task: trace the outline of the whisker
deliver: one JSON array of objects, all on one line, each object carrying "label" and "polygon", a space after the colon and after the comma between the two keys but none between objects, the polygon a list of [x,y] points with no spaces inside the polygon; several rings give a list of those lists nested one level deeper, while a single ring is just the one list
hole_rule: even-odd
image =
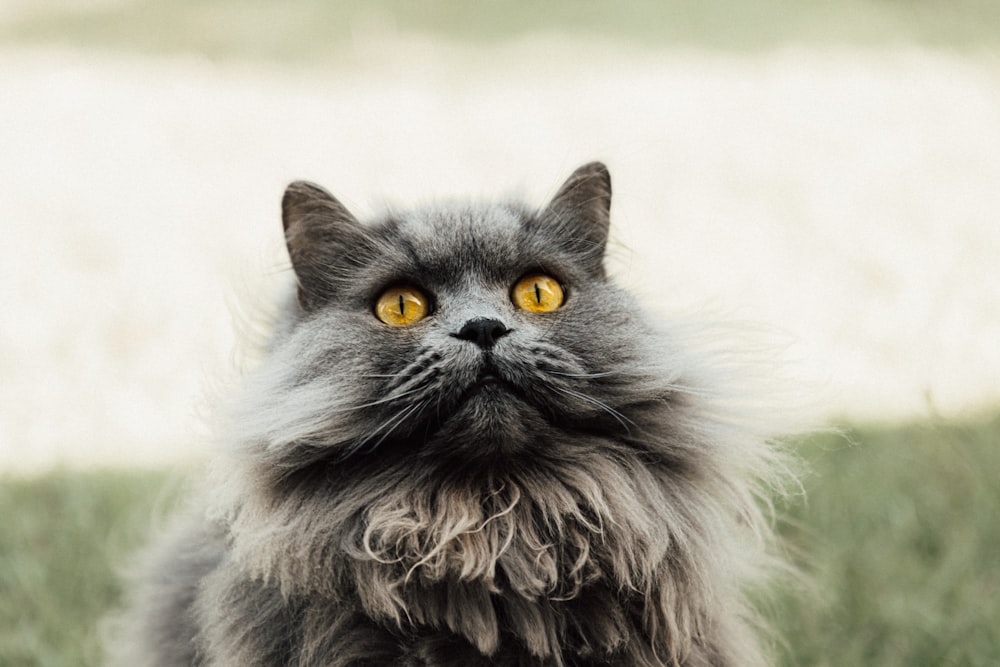
[{"label": "whisker", "polygon": [[[627,369],[612,370],[593,373],[571,373],[547,369],[539,369],[551,375],[576,379],[594,379],[619,375],[628,372]],[[688,395],[697,396],[711,396],[712,392],[693,386],[675,383],[666,383],[661,380],[657,382],[658,388],[665,389]]]},{"label": "whisker", "polygon": [[[347,458],[363,449],[378,435],[388,428],[390,432],[399,425],[418,404],[414,404],[400,410],[391,418],[385,421],[359,441],[350,446],[348,450],[341,458]],[[380,438],[379,442],[383,442]]]},{"label": "whisker", "polygon": [[631,434],[628,424],[636,425],[635,423],[613,408],[601,401],[585,394],[560,387],[556,387],[557,390],[567,395],[575,397],[580,399],[603,410],[615,418],[622,426],[628,434]]},{"label": "whisker", "polygon": [[660,383],[659,387],[679,393],[694,396],[710,397],[714,395],[714,393],[705,389],[691,386],[673,383]]},{"label": "whisker", "polygon": [[[391,435],[393,431],[415,412],[424,407],[425,401],[421,401],[410,406],[397,413],[395,417],[384,423],[355,446],[351,451],[356,452],[364,448],[370,451],[375,449]],[[375,443],[374,445],[367,445],[375,436],[384,429],[387,429]]]},{"label": "whisker", "polygon": [[392,427],[385,432],[374,445],[369,448],[372,450],[377,449],[398,427],[415,413],[419,413],[426,404],[425,400],[420,402],[415,404],[404,414],[400,416],[392,426]]},{"label": "whisker", "polygon": [[423,387],[418,387],[405,391],[393,393],[380,399],[367,403],[331,410],[331,412],[348,412],[363,408],[371,407],[385,404],[414,393],[420,391]]},{"label": "whisker", "polygon": [[565,377],[583,379],[590,379],[606,377],[619,374],[625,371],[620,370],[615,370],[593,373],[570,373],[552,370],[546,370],[547,373],[554,375]]}]

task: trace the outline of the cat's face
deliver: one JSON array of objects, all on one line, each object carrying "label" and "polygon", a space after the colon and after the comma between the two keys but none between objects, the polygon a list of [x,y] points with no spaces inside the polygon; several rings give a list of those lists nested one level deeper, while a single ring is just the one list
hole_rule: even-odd
[{"label": "cat's face", "polygon": [[590,164],[574,173],[547,208],[535,213],[515,206],[465,206],[412,212],[364,226],[327,193],[306,183],[292,184],[283,203],[286,238],[299,283],[299,314],[285,347],[297,377],[292,392],[313,388],[302,402],[314,406],[311,452],[342,459],[380,452],[479,461],[515,455],[526,448],[543,449],[553,433],[627,431],[630,419],[620,411],[627,400],[623,370],[633,361],[637,324],[634,303],[606,280],[602,262],[607,233],[611,183],[603,165]]}]

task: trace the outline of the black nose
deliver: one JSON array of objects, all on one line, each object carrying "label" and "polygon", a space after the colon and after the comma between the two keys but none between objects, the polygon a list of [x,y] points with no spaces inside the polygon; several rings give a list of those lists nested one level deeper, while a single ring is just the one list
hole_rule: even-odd
[{"label": "black nose", "polygon": [[471,341],[475,343],[480,347],[484,349],[488,349],[492,347],[499,338],[507,334],[510,330],[505,327],[503,323],[495,319],[475,319],[467,322],[460,331],[459,333],[453,335],[458,338]]}]

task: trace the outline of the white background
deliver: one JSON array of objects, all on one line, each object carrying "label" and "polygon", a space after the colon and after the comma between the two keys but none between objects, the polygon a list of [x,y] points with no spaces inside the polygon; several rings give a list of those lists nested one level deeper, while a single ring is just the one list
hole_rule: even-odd
[{"label": "white background", "polygon": [[702,306],[785,331],[786,355],[825,418],[889,420],[972,413],[1000,403],[1000,63],[995,59],[916,50],[785,49],[736,57],[696,51],[649,52],[593,43],[582,45],[549,36],[488,50],[435,45],[420,40],[362,41],[351,63],[328,69],[224,65],[189,57],[122,57],[58,50],[0,49],[0,471],[32,471],[56,465],[160,465],[200,456],[207,446],[201,414],[238,371],[239,322],[288,278],[277,205],[286,182],[303,177],[323,184],[361,216],[386,200],[402,205],[447,197],[520,195],[540,205],[579,163],[601,158],[613,172],[614,274],[664,317],[685,317]]}]

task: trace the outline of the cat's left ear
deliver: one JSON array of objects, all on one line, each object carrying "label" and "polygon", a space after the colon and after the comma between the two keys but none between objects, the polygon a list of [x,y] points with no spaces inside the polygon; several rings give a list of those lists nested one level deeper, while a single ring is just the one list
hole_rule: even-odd
[{"label": "cat's left ear", "polygon": [[368,246],[366,233],[360,222],[332,195],[320,186],[303,181],[297,181],[288,186],[282,200],[282,217],[288,253],[298,280],[300,305],[306,310],[312,310],[335,294],[341,286],[337,267],[342,265],[347,257],[357,258],[363,255]]},{"label": "cat's left ear", "polygon": [[591,162],[578,168],[561,187],[541,215],[543,222],[558,233],[567,244],[583,257],[588,268],[600,276],[604,276],[603,259],[610,224],[611,180],[607,167],[602,162]]}]

